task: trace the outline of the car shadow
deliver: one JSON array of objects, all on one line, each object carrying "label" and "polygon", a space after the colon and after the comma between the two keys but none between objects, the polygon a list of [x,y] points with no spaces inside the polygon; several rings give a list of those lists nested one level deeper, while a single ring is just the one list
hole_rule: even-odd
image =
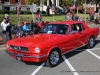
[{"label": "car shadow", "polygon": [[95,44],[94,47],[98,44],[100,43],[100,40],[95,40]]},{"label": "car shadow", "polygon": [[32,65],[39,66],[44,62],[23,62],[27,65]]}]

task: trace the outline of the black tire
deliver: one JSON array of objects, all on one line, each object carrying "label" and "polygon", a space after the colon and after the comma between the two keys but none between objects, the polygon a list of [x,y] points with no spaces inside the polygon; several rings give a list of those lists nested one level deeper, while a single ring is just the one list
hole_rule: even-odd
[{"label": "black tire", "polygon": [[[49,67],[53,67],[57,66],[60,60],[60,58],[61,54],[60,54],[59,50],[54,49],[54,50],[51,51],[46,62],[46,66]],[[54,56],[53,57],[53,55],[54,55]],[[55,57],[57,58],[54,58]],[[51,58],[52,58],[52,59],[51,60]],[[54,64],[54,62],[55,62],[55,63]]]},{"label": "black tire", "polygon": [[90,49],[94,47],[94,37],[90,37],[90,38],[87,45],[85,46],[89,49]]}]

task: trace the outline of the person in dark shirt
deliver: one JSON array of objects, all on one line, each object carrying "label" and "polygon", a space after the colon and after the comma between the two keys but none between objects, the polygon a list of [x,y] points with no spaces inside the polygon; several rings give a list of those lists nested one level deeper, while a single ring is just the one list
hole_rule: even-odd
[{"label": "person in dark shirt", "polygon": [[[10,24],[7,28],[7,31],[9,32],[9,36],[11,40],[12,38],[11,29],[11,25]],[[9,18],[8,14],[5,14],[5,19],[7,24],[8,23],[10,22],[10,18]]]}]

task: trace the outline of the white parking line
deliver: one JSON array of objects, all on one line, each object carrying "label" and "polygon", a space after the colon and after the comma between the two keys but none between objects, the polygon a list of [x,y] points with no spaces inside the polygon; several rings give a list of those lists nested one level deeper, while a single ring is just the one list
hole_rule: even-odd
[{"label": "white parking line", "polygon": [[100,35],[97,36],[100,37]]},{"label": "white parking line", "polygon": [[100,59],[100,57],[94,53],[89,50],[87,50],[87,51],[97,58]]},{"label": "white parking line", "polygon": [[73,73],[75,75],[79,75],[77,72],[70,63],[67,58],[63,55],[62,57],[66,63]]},{"label": "white parking line", "polygon": [[42,63],[31,75],[35,75],[45,64],[46,63]]},{"label": "white parking line", "polygon": [[[86,49],[87,50],[100,50],[100,48],[94,48],[92,49]],[[81,51],[85,50],[85,49],[81,49],[79,50],[73,50],[76,51]]]}]

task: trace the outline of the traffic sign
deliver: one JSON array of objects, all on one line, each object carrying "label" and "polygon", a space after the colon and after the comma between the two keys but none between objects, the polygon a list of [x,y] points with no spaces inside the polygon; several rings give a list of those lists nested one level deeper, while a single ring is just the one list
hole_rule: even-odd
[{"label": "traffic sign", "polygon": [[32,5],[30,5],[30,12],[33,13],[37,12],[37,9],[36,4],[32,3]]}]

